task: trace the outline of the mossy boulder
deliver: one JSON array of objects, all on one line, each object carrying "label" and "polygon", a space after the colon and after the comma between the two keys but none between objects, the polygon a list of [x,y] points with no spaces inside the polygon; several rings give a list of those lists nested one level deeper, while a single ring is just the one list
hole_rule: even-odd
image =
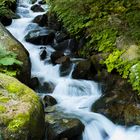
[{"label": "mossy boulder", "polygon": [[22,63],[23,61],[23,65],[19,68],[21,69],[18,69],[17,75],[16,75],[19,80],[24,83],[28,85],[30,81],[31,73],[31,64],[29,59],[29,55],[27,51],[22,44],[13,37],[9,31],[7,31],[5,27],[0,23],[0,46],[4,47],[6,50],[11,51],[17,54],[17,59],[21,61]]},{"label": "mossy boulder", "polygon": [[127,81],[123,79],[119,76],[115,74],[108,74],[108,76],[106,72],[106,77],[105,75],[102,79],[103,90],[103,94],[102,97],[93,104],[92,109],[95,112],[100,113],[104,115],[110,119],[114,122],[118,124],[129,125],[140,125],[140,99],[138,95],[133,91],[131,86]]},{"label": "mossy boulder", "polygon": [[45,111],[47,114],[45,115],[46,129],[46,136],[47,140],[61,140],[65,139],[72,140],[80,140],[80,139],[82,135],[83,130],[84,132],[84,126],[80,120],[73,116],[72,118],[70,114],[68,114],[64,113],[62,109],[54,106],[48,107],[47,107]]},{"label": "mossy boulder", "polygon": [[0,73],[0,134],[3,140],[23,140],[27,139],[34,140],[42,140],[44,133],[44,112],[38,96],[29,88],[24,85],[14,78]]}]

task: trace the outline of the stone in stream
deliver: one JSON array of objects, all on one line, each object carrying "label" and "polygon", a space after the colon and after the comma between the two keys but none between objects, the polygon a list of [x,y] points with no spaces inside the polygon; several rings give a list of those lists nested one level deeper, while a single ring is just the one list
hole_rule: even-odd
[{"label": "stone in stream", "polygon": [[44,82],[42,86],[41,83],[37,89],[36,88],[37,92],[42,93],[52,93],[55,87],[55,85],[53,83],[49,82]]},{"label": "stone in stream", "polygon": [[46,59],[47,55],[47,53],[45,49],[43,49],[42,51],[41,49],[40,55],[39,53],[40,56],[41,61],[42,60]]},{"label": "stone in stream", "polygon": [[36,4],[32,6],[31,9],[33,12],[44,12],[45,10],[40,6],[42,5]]},{"label": "stone in stream", "polygon": [[51,60],[53,64],[57,64],[57,62],[56,61],[60,58],[64,56],[63,52],[57,51],[56,51],[52,53],[51,56]]},{"label": "stone in stream", "polygon": [[47,111],[47,107],[46,109],[46,113],[47,112],[50,112],[45,115],[46,133],[47,140],[60,140],[64,139],[73,140],[79,140],[79,139],[81,136],[84,129],[84,126],[80,120],[76,118],[72,117],[71,118],[69,114],[66,114],[62,111],[61,111],[55,107],[53,106],[48,108],[48,111]]},{"label": "stone in stream", "polygon": [[118,124],[129,126],[130,125],[140,125],[140,98],[135,91],[133,91],[131,86],[126,80],[121,78],[118,74],[111,74],[106,72],[106,74],[105,75],[102,71],[100,74],[102,75],[102,79],[99,78],[103,86],[103,96],[93,104],[92,109],[95,112],[100,113],[104,115],[110,119],[114,122]]},{"label": "stone in stream", "polygon": [[31,65],[29,57],[29,54],[22,44],[11,35],[11,34],[0,22],[0,43],[2,47],[4,47],[7,51],[11,51],[17,54],[17,56],[18,60],[19,60],[23,63],[21,67],[16,68],[14,68],[18,70],[18,72],[16,76],[20,81],[28,85],[29,85],[31,76]]},{"label": "stone in stream", "polygon": [[42,5],[47,3],[46,2],[45,0],[41,0],[37,3]]},{"label": "stone in stream", "polygon": [[44,114],[43,107],[39,100],[39,98],[34,91],[29,88],[14,78],[0,73],[0,139],[5,140],[28,140],[26,139],[33,140],[42,140],[44,136],[45,127]]},{"label": "stone in stream", "polygon": [[47,13],[45,14],[36,16],[33,20],[32,22],[36,23],[40,26],[43,27],[43,26],[47,27],[48,25],[48,14]]},{"label": "stone in stream", "polygon": [[54,40],[55,35],[53,30],[45,29],[38,29],[36,30],[31,31],[25,36],[25,40],[28,42],[32,43],[36,45],[45,45],[52,44]]},{"label": "stone in stream", "polygon": [[40,83],[37,77],[33,77],[33,79],[32,77],[29,85],[30,88],[34,89],[34,90],[38,88]]},{"label": "stone in stream", "polygon": [[45,95],[43,98],[43,103],[45,107],[52,106],[57,104],[57,102],[55,98],[49,95]]},{"label": "stone in stream", "polygon": [[78,62],[75,67],[72,73],[72,77],[76,79],[92,79],[93,70],[92,72],[91,69],[91,61],[89,60],[83,60],[79,62]]}]

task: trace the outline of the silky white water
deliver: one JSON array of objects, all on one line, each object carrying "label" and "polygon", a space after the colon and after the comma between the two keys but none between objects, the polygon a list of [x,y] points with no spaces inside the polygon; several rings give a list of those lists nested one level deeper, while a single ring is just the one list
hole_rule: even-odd
[{"label": "silky white water", "polygon": [[[102,115],[97,113],[90,112],[91,105],[98,99],[99,99],[101,95],[101,91],[99,85],[96,83],[92,81],[82,80],[75,80],[71,78],[71,74],[68,76],[64,77],[60,77],[59,74],[59,65],[53,66],[54,65],[48,63],[48,61],[49,57],[54,50],[51,46],[44,46],[42,45],[38,46],[25,42],[24,37],[28,32],[34,28],[38,28],[37,24],[31,22],[36,15],[44,14],[42,13],[34,13],[30,10],[31,4],[30,5],[30,0],[20,0],[19,5],[17,9],[17,14],[18,14],[22,17],[19,19],[14,19],[12,25],[6,28],[15,36],[16,40],[17,39],[24,45],[30,54],[30,57],[32,65],[32,77],[38,77],[42,83],[45,82],[52,82],[55,86],[55,88],[52,95],[57,101],[58,102],[58,106],[64,109],[64,111],[68,113],[73,114],[79,118],[83,123],[85,125],[85,129],[83,133],[82,140],[140,140],[140,127],[138,126],[134,126],[130,128],[126,128],[122,126],[118,126],[112,123],[112,122]],[[48,57],[45,61],[41,61],[39,55],[40,51],[40,47],[46,47],[48,53]],[[46,94],[48,93],[43,93]]]}]

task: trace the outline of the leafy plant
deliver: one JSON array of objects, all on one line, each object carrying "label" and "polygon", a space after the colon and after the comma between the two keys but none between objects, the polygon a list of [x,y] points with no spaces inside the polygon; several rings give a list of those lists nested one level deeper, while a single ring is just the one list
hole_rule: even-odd
[{"label": "leafy plant", "polygon": [[13,53],[14,52],[7,51],[2,47],[0,45],[0,71],[8,74],[9,75],[14,75],[12,76],[16,75],[16,70],[14,70],[13,66],[16,65],[22,65],[22,62],[18,60],[17,59],[17,54]]}]

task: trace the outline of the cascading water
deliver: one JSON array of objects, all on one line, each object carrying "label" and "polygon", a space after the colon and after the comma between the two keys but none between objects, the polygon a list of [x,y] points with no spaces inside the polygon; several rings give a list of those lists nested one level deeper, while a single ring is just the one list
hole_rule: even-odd
[{"label": "cascading water", "polygon": [[136,140],[140,140],[140,127],[138,126],[134,126],[130,128],[126,128],[122,126],[118,126],[114,124],[109,120],[102,115],[101,115],[97,113],[90,112],[91,105],[101,96],[101,92],[99,87],[98,84],[92,81],[80,80],[75,80],[71,78],[71,73],[69,76],[65,77],[60,77],[59,74],[59,65],[54,66],[46,61],[46,62],[40,60],[39,54],[40,50],[39,48],[42,47],[46,47],[48,54],[48,60],[50,55],[54,50],[51,46],[36,46],[32,44],[28,43],[24,41],[24,36],[33,28],[37,27],[37,24],[30,22],[34,19],[33,18],[42,13],[34,13],[30,10],[31,4],[30,5],[30,0],[19,0],[19,5],[17,9],[17,12],[21,17],[22,18],[13,20],[13,22],[11,26],[7,27],[7,28],[26,48],[29,51],[32,64],[32,76],[34,77],[38,77],[42,83],[48,81],[46,82],[51,82],[55,84],[56,86],[52,95],[58,102],[58,106],[62,108],[67,112],[75,115],[84,123],[85,127],[85,129],[83,133],[83,140]]}]

